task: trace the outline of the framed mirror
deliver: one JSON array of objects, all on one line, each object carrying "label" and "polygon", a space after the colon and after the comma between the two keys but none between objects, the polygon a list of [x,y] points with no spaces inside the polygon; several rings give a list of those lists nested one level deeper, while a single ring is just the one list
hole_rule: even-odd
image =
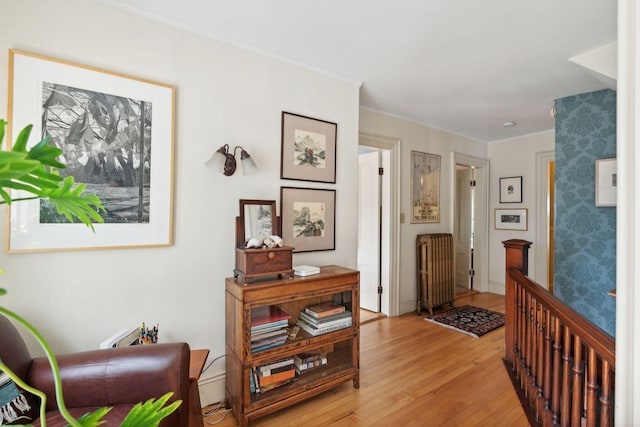
[{"label": "framed mirror", "polygon": [[238,243],[243,245],[250,238],[256,238],[263,239],[272,235],[279,235],[278,221],[276,215],[276,204],[275,200],[252,200],[240,199],[240,214],[237,232],[242,233],[238,236]]}]

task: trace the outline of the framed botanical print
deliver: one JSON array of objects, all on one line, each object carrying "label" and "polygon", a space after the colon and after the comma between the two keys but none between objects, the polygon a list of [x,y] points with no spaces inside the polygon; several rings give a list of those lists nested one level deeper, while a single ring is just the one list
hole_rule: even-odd
[{"label": "framed botanical print", "polygon": [[281,187],[280,195],[282,224],[281,229],[282,237],[285,245],[294,247],[293,252],[303,252],[329,250],[335,250],[335,203],[336,191],[334,190]]},{"label": "framed botanical print", "polygon": [[336,183],[336,148],[337,124],[330,122],[286,112],[282,112],[282,119],[281,178],[286,179],[331,183]]}]

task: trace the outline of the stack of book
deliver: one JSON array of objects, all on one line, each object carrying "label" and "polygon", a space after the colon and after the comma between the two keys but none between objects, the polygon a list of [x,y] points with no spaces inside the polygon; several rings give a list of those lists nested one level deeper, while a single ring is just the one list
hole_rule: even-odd
[{"label": "stack of book", "polygon": [[352,325],[352,313],[344,308],[344,306],[333,302],[325,302],[319,304],[313,305],[305,308],[300,314],[297,325],[308,333],[314,336],[353,326]]},{"label": "stack of book", "polygon": [[250,388],[251,392],[262,393],[286,384],[292,381],[296,375],[293,356],[279,360],[275,361],[266,365],[255,367],[251,369]]},{"label": "stack of book", "polygon": [[251,310],[251,352],[254,353],[284,344],[288,337],[288,321],[292,317],[275,305],[268,305],[255,308]]},{"label": "stack of book", "polygon": [[308,372],[311,370],[327,365],[328,361],[326,354],[321,352],[309,352],[307,353],[303,353],[293,356],[295,369],[298,375]]}]

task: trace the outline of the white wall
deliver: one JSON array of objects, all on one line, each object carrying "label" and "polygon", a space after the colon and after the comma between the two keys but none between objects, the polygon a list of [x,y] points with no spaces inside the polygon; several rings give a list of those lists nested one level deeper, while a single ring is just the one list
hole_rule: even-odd
[{"label": "white wall", "polygon": [[[488,156],[491,163],[490,194],[490,217],[491,222],[489,236],[490,259],[489,266],[489,286],[490,292],[504,294],[505,274],[504,268],[505,262],[505,251],[501,241],[512,239],[522,239],[530,241],[536,244],[536,205],[536,153],[553,150],[555,146],[555,131],[551,131],[490,143],[488,147]],[[495,230],[493,222],[495,208],[503,208],[507,209],[528,208],[528,231]],[[499,177],[523,176],[523,203],[499,204]],[[534,273],[536,262],[546,262],[546,260],[536,260],[533,245],[529,252],[529,272]]]},{"label": "white wall", "polygon": [[[211,357],[224,354],[224,278],[233,274],[235,236],[234,225],[239,199],[279,199],[279,186],[336,188],[336,250],[294,255],[294,263],[337,264],[355,268],[357,248],[357,188],[352,185],[357,179],[359,85],[261,55],[97,3],[78,0],[22,0],[2,3],[2,30],[0,34],[0,82],[7,82],[8,48],[15,48],[170,84],[176,86],[175,137],[175,172],[174,246],[158,248],[0,255],[0,268],[7,270],[0,283],[9,292],[0,303],[31,320],[46,335],[57,352],[92,349],[120,328],[138,326],[142,321],[160,324],[160,341],[186,341],[194,348],[211,348]],[[320,185],[279,179],[281,116],[282,110],[337,122],[337,185]],[[217,174],[203,165],[212,153],[224,143],[244,145],[261,169],[255,175],[243,176],[240,169],[232,178]],[[0,84],[0,117],[7,117],[6,83]],[[214,374],[225,369],[222,359],[209,370]],[[6,221],[6,211],[0,210],[0,222]]]},{"label": "white wall", "polygon": [[[400,211],[404,214],[405,220],[400,229],[400,287],[399,292],[400,314],[415,310],[417,297],[415,241],[416,235],[427,233],[452,232],[451,215],[450,209],[451,205],[452,184],[449,179],[452,174],[452,166],[451,153],[456,152],[487,159],[487,145],[462,136],[368,110],[360,109],[360,132],[386,137],[401,141],[401,180]],[[440,223],[432,224],[411,224],[411,150],[441,155]]]}]

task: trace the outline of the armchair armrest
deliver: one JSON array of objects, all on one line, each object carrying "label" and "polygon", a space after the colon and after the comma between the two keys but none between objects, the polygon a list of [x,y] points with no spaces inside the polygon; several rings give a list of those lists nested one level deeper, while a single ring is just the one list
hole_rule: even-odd
[{"label": "armchair armrest", "polygon": [[[190,351],[187,343],[167,343],[165,344],[141,345],[83,352],[56,356],[60,369],[66,406],[70,408],[115,406],[125,404],[132,404],[161,396],[170,391],[174,393],[170,401],[179,400],[184,401],[177,411],[187,413],[189,406],[189,373]],[[52,373],[47,358],[35,358],[29,373],[28,383],[47,394],[47,410],[56,409],[55,388]]]}]

